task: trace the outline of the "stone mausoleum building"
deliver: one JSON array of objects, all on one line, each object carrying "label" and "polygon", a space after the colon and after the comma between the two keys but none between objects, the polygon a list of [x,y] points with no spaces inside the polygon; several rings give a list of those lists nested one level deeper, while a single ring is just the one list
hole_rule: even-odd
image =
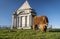
[{"label": "stone mausoleum building", "polygon": [[12,29],[23,29],[21,28],[26,29],[31,29],[33,22],[33,17],[36,16],[36,13],[34,9],[30,7],[29,3],[27,2],[29,1],[25,1],[23,5],[17,10],[13,13],[12,18]]}]

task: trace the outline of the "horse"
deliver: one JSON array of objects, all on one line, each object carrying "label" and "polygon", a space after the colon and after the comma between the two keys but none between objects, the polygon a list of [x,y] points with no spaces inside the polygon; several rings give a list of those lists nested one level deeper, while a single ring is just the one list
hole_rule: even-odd
[{"label": "horse", "polygon": [[42,32],[46,32],[49,21],[48,22],[48,17],[46,16],[35,16],[33,19],[33,27],[32,25],[33,30],[36,30],[37,27],[40,27],[40,29]]}]

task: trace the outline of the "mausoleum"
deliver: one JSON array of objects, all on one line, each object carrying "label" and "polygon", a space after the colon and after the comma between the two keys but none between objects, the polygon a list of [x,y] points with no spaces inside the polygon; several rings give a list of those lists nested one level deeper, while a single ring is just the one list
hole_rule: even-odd
[{"label": "mausoleum", "polygon": [[34,9],[32,8],[31,7],[28,2],[29,1],[25,1],[23,5],[17,10],[13,13],[12,18],[12,29],[23,29],[21,28],[26,29],[31,29],[33,22],[33,17],[36,16],[36,13]]}]

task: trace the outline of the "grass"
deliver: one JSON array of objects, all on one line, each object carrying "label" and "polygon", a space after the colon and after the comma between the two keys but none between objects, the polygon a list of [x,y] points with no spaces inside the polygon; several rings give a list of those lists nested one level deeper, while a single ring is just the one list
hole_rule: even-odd
[{"label": "grass", "polygon": [[38,31],[28,30],[10,30],[4,29],[0,29],[0,39],[60,39],[60,32],[47,32],[45,33],[46,32],[41,32],[37,30]]}]

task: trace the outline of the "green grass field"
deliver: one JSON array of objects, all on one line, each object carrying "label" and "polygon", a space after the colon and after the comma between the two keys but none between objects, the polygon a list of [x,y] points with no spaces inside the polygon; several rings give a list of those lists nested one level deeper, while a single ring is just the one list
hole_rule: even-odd
[{"label": "green grass field", "polygon": [[48,32],[44,33],[46,32],[41,32],[37,30],[38,31],[28,30],[9,30],[3,29],[5,30],[1,29],[0,30],[0,39],[60,39],[60,32]]}]

